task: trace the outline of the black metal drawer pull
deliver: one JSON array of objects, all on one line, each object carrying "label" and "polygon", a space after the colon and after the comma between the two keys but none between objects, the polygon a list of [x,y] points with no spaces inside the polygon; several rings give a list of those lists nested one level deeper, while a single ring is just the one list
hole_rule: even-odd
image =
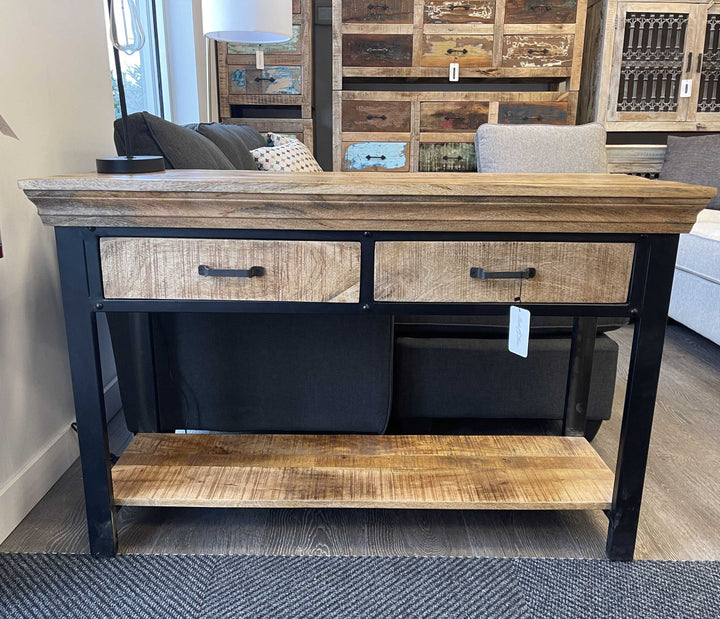
[{"label": "black metal drawer pull", "polygon": [[448,7],[447,8],[452,11],[456,9],[462,9],[468,11],[469,11],[471,7],[468,3],[464,5],[452,5]]},{"label": "black metal drawer pull", "polygon": [[366,159],[368,160],[375,159],[385,160],[387,156],[383,155],[377,156],[366,155]]},{"label": "black metal drawer pull", "polygon": [[272,83],[273,83],[276,81],[274,77],[256,77],[255,80],[257,82],[264,81],[268,81]]},{"label": "black metal drawer pull", "polygon": [[444,157],[443,155],[443,160],[447,161],[448,160],[455,160],[460,161],[464,158],[463,157],[462,155],[455,156],[451,156],[445,155]]},{"label": "black metal drawer pull", "polygon": [[266,273],[262,266],[253,266],[246,270],[232,269],[212,269],[205,265],[199,265],[198,270],[199,275],[209,277],[242,277],[246,278],[261,277]]},{"label": "black metal drawer pull", "polygon": [[464,48],[463,49],[449,48],[446,53],[449,54],[467,54],[468,50]]},{"label": "black metal drawer pull", "polygon": [[687,63],[686,72],[690,72],[692,67],[692,52],[690,52],[687,59]]},{"label": "black metal drawer pull", "polygon": [[489,272],[481,268],[470,268],[470,278],[485,280],[490,279],[532,279],[536,274],[536,268],[527,268],[522,271],[511,271]]},{"label": "black metal drawer pull", "polygon": [[552,10],[552,6],[548,4],[539,4],[537,5],[531,5],[530,8],[531,10],[535,10],[543,8],[547,11],[551,11]]},{"label": "black metal drawer pull", "polygon": [[367,120],[379,119],[385,121],[383,120],[387,120],[387,116],[385,115],[367,115]]},{"label": "black metal drawer pull", "polygon": [[528,49],[527,52],[528,55],[532,55],[536,53],[540,53],[546,55],[549,53],[548,49],[536,50],[532,49]]},{"label": "black metal drawer pull", "polygon": [[465,119],[461,116],[446,115],[445,117],[444,115],[444,120],[448,121],[451,120],[461,120]]},{"label": "black metal drawer pull", "polygon": [[371,54],[380,54],[385,55],[389,53],[389,48],[366,48],[366,53]]},{"label": "black metal drawer pull", "polygon": [[369,4],[367,7],[369,11],[376,10],[381,10],[386,11],[390,8],[389,7],[388,5],[377,5]]}]

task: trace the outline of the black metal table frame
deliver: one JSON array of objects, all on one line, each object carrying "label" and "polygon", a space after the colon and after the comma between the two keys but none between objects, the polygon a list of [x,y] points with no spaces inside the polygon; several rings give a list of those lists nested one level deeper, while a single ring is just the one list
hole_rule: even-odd
[{"label": "black metal table frame", "polygon": [[[509,303],[399,303],[377,302],[373,300],[374,242],[395,240],[434,241],[524,241],[634,243],[636,248],[628,301],[621,304],[551,304],[513,303],[539,315],[574,317],[563,429],[568,436],[583,436],[597,320],[600,316],[634,318],[634,331],[611,509],[606,513],[609,519],[606,553],[609,559],[631,561],[633,558],[678,240],[679,234],[504,233],[242,230],[238,229],[123,228],[56,227],[56,236],[80,449],[90,545],[93,556],[112,556],[118,551],[110,460],[97,330],[97,312],[125,312],[141,316],[156,312],[315,313],[450,315],[498,315],[508,313]],[[355,241],[362,246],[360,296],[358,303],[147,300],[104,299],[102,285],[99,243],[100,237],[137,237]]]}]

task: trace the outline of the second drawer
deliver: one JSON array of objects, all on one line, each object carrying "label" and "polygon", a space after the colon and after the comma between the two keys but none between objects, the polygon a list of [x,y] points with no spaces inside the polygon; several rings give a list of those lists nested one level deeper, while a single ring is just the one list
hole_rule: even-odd
[{"label": "second drawer", "polygon": [[[565,303],[623,303],[627,301],[634,254],[634,244],[539,242],[393,242],[376,243],[374,297],[376,301],[395,302],[438,302],[473,303],[488,302]],[[485,279],[471,276],[471,270],[480,268],[490,273],[535,270],[533,278]]]},{"label": "second drawer", "polygon": [[[146,299],[280,301],[354,303],[359,302],[360,269],[360,244],[355,242],[153,238],[102,238],[100,244],[103,286],[105,298]],[[261,267],[251,276],[246,272],[252,267]]]}]

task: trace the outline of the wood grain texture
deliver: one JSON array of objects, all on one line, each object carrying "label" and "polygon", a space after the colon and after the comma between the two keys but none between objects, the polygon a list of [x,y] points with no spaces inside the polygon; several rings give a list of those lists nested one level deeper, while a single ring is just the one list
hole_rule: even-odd
[{"label": "wood grain texture", "polygon": [[129,175],[102,175],[94,174],[24,180],[18,184],[37,207],[44,224],[68,226],[171,227],[278,229],[508,231],[666,233],[689,232],[698,214],[718,191],[713,188],[620,175],[465,174],[431,173],[402,174],[378,173],[363,179],[352,173],[283,173],[241,171],[168,170],[162,173]]},{"label": "wood grain texture", "polygon": [[[117,238],[106,237],[100,240],[101,263],[105,298],[285,301],[351,303],[359,301],[360,266],[360,244],[347,242],[230,240],[210,239]],[[213,269],[249,269],[253,266],[262,266],[266,272],[260,277],[247,278],[202,276],[197,271],[201,264]]]},{"label": "wood grain texture", "polygon": [[452,142],[444,142],[438,143],[422,142],[419,149],[419,168],[421,172],[431,171],[454,172],[477,172],[477,163],[474,143]]},{"label": "wood grain texture", "polygon": [[505,0],[505,24],[513,24],[575,23],[576,19],[577,0]]},{"label": "wood grain texture", "polygon": [[424,0],[424,24],[456,24],[479,23],[493,23],[495,19],[495,0]]},{"label": "wood grain texture", "polygon": [[398,101],[369,101],[347,100],[342,102],[342,132],[352,131],[357,132],[363,131],[368,132],[410,132],[410,102]]},{"label": "wood grain texture", "polygon": [[342,0],[342,23],[413,23],[413,0],[382,0],[375,2],[368,0]]},{"label": "wood grain texture", "polygon": [[[635,246],[630,244],[585,243],[453,242],[380,242],[376,244],[374,300],[382,302],[452,302],[464,303],[485,302],[570,303],[622,303],[627,300]],[[479,267],[489,271],[520,271],[534,267],[537,273],[533,279],[501,279],[479,280],[470,277],[470,269]]]},{"label": "wood grain texture", "polygon": [[667,146],[657,145],[629,145],[607,145],[608,171],[612,173],[629,174],[638,174],[659,173],[663,165]]},{"label": "wood grain texture", "polygon": [[572,67],[574,35],[505,35],[503,41],[503,66],[508,67],[532,68],[545,67]]},{"label": "wood grain texture", "polygon": [[421,66],[426,67],[449,67],[450,63],[457,63],[464,68],[471,67],[490,68],[493,63],[493,43],[492,36],[466,35],[425,35],[422,42]]},{"label": "wood grain texture", "polygon": [[499,104],[498,118],[498,124],[539,124],[562,125],[568,124],[568,103],[564,102],[526,102],[508,103],[503,102]]},{"label": "wood grain texture", "polygon": [[137,435],[112,471],[116,505],[260,507],[366,507],[439,509],[444,508],[479,509],[607,509],[611,502],[613,474],[583,438],[536,436],[455,436],[285,435]]},{"label": "wood grain texture", "polygon": [[344,66],[353,67],[410,67],[412,63],[412,35],[396,34],[392,35],[386,34],[346,34],[342,40],[342,61]]},{"label": "wood grain texture", "polygon": [[488,122],[489,108],[489,102],[467,102],[463,101],[445,102],[428,101],[420,103],[420,132],[475,132],[480,125]]}]

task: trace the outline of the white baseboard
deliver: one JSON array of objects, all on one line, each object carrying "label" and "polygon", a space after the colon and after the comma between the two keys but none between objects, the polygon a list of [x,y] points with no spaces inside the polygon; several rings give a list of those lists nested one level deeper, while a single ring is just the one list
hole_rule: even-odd
[{"label": "white baseboard", "polygon": [[55,436],[40,450],[36,456],[0,488],[0,543],[5,539],[74,462],[79,454],[77,436],[69,426]]},{"label": "white baseboard", "polygon": [[[79,456],[77,436],[69,425],[40,449],[36,456],[0,488],[0,543],[6,538],[67,470]],[[122,407],[116,377],[104,387],[107,418],[112,419]]]}]

